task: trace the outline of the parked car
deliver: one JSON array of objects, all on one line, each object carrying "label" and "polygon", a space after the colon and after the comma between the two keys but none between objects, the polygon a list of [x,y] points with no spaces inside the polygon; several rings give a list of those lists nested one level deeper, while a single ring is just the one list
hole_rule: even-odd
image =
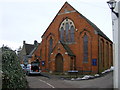
[{"label": "parked car", "polygon": [[31,64],[27,64],[26,69],[25,67],[25,71],[27,75],[36,74],[40,74],[41,72],[39,65],[39,63],[33,62]]},{"label": "parked car", "polygon": [[24,64],[20,64],[20,65],[24,71],[25,68],[25,65]]},{"label": "parked car", "polygon": [[25,70],[26,66],[24,64],[20,64],[21,68],[22,66],[23,72],[25,72]]}]

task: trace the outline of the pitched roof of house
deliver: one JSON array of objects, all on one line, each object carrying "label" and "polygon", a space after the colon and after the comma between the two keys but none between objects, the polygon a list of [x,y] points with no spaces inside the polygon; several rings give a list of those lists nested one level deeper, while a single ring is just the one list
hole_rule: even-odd
[{"label": "pitched roof of house", "polygon": [[36,47],[35,45],[33,49],[30,53],[31,56],[38,48],[41,43],[38,43]]},{"label": "pitched roof of house", "polygon": [[27,55],[29,55],[31,52],[35,47],[34,45],[30,44],[24,44],[25,46],[25,50]]},{"label": "pitched roof of house", "polygon": [[83,17],[95,30],[99,33],[97,34],[103,37],[111,42],[112,42],[100,29],[93,23],[84,16],[81,14],[75,9],[67,2],[65,2],[65,3],[56,15],[55,17],[46,30],[42,36],[42,38],[50,26],[57,16],[62,9],[66,4],[68,5],[72,8],[78,13],[79,13],[81,17]]}]

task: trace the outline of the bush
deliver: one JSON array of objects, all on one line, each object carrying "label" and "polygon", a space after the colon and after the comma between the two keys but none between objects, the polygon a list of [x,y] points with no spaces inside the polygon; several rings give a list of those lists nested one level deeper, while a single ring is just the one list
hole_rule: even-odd
[{"label": "bush", "polygon": [[9,48],[7,47],[2,47],[2,73],[3,71],[2,78],[2,86],[3,90],[4,88],[8,88],[12,89],[10,88],[14,89],[23,88],[27,88],[27,81],[24,73],[20,65],[20,61],[19,61],[17,56],[15,52]]}]

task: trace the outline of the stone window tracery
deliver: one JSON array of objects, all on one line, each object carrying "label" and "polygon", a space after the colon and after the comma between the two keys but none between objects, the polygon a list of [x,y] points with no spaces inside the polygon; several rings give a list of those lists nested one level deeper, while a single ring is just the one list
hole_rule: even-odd
[{"label": "stone window tracery", "polygon": [[59,30],[60,32],[60,41],[67,43],[71,43],[75,42],[75,36],[74,38],[75,34],[74,36],[75,32],[75,26],[72,20],[71,20],[67,18],[61,23]]}]

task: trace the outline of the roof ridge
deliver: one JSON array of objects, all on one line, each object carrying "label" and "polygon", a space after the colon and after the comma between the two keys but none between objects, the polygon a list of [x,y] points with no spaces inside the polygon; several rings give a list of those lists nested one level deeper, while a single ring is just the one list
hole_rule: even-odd
[{"label": "roof ridge", "polygon": [[29,44],[25,43],[25,45],[35,45],[33,44]]}]

